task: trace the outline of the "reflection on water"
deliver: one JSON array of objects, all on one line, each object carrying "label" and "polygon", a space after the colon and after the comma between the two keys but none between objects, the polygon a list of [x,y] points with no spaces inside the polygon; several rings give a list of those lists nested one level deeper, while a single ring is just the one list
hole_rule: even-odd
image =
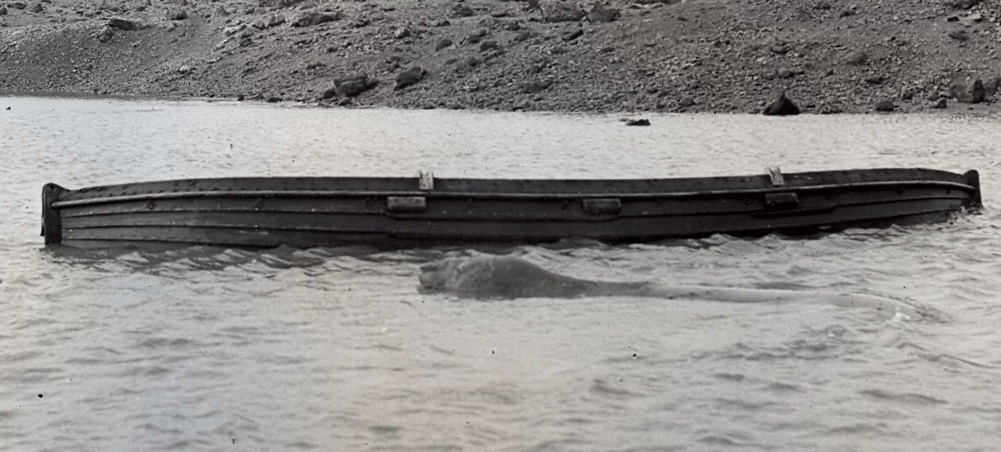
[{"label": "reflection on water", "polygon": [[[991,200],[998,198],[1000,128],[992,117],[902,116],[845,116],[780,119],[743,116],[651,116],[651,128],[623,128],[617,117],[427,111],[321,110],[253,105],[0,98],[0,111],[0,237],[0,435],[0,450],[217,450],[227,447],[255,450],[461,449],[468,450],[700,450],[745,447],[772,450],[813,450],[829,444],[848,450],[991,450],[1001,399],[996,393],[1001,356],[996,326],[1001,318],[1001,219]],[[90,251],[41,249],[39,191],[46,181],[69,187],[168,178],[268,175],[411,175],[424,168],[444,177],[660,177],[754,173],[775,164],[786,172],[857,167],[914,166],[983,173],[985,210],[940,224],[851,231],[802,239],[773,235],[751,240],[723,236],[619,247],[575,240],[549,246],[433,249],[379,253],[363,248],[250,251],[208,247]],[[873,311],[817,305],[745,305],[621,297],[572,300],[463,301],[417,293],[417,275],[425,262],[480,253],[518,256],[560,273],[583,278],[865,293],[911,300],[945,312],[946,322],[887,320]]]}]

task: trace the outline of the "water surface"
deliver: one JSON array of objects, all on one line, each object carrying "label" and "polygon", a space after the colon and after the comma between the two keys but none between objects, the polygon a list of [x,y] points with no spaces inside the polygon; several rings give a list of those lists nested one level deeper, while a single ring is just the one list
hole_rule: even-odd
[{"label": "water surface", "polygon": [[[568,450],[994,450],[1001,416],[1001,337],[996,329],[1001,320],[1001,217],[993,205],[999,195],[1001,134],[998,118],[932,115],[775,118],[695,115],[651,116],[651,128],[623,128],[617,117],[437,111],[325,110],[258,105],[15,98],[0,98],[0,368],[0,450]],[[772,235],[755,240],[725,237],[612,247],[590,243],[484,249],[437,249],[374,253],[361,249],[278,249],[258,252],[201,247],[167,251],[76,252],[44,249],[39,234],[41,185],[54,181],[69,188],[155,179],[239,176],[411,176],[423,168],[443,177],[594,178],[701,176],[758,173],[777,164],[786,172],[896,166],[981,171],[986,208],[978,215],[965,215],[943,224],[849,231],[806,239]],[[438,259],[487,252],[519,256],[555,271],[575,277],[867,293],[909,300],[942,311],[942,320],[893,319],[874,311],[819,305],[751,305],[622,297],[475,302],[417,293],[419,265]]]}]

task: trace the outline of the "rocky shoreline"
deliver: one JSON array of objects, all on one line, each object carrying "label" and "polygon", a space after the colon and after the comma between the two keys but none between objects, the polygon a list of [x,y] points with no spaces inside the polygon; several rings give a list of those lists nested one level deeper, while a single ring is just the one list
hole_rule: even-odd
[{"label": "rocky shoreline", "polygon": [[224,98],[270,101],[291,101],[322,105],[581,112],[699,112],[732,113],[792,112],[817,113],[953,111],[994,111],[1001,74],[1001,0],[916,0],[851,2],[842,0],[610,0],[606,2],[557,0],[362,0],[340,1],[276,0],[31,0],[0,3],[0,93],[42,92],[166,98]]}]

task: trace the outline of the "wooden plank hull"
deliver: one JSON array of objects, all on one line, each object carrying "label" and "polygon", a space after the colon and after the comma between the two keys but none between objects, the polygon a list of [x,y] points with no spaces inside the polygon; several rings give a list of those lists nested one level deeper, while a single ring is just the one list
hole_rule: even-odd
[{"label": "wooden plank hull", "polygon": [[84,247],[142,244],[192,244],[246,247],[320,247],[366,245],[388,248],[457,243],[538,243],[570,238],[592,239],[609,242],[638,242],[716,234],[762,234],[775,231],[804,232],[935,218],[980,204],[979,176],[974,170],[963,175],[927,169],[878,169],[710,178],[641,180],[527,180],[425,179],[423,188],[417,178],[254,178],[181,180],[117,185],[68,190],[49,183],[43,190],[43,233],[47,243]]}]

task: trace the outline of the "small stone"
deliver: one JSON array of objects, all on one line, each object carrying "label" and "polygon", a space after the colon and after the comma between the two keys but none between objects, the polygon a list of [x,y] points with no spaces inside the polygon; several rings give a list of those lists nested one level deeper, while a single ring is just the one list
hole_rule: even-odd
[{"label": "small stone", "polygon": [[695,99],[691,96],[684,96],[679,100],[678,105],[683,108],[688,108],[696,105],[697,104]]},{"label": "small stone", "polygon": [[394,33],[394,38],[397,39],[402,39],[411,36],[411,30],[406,27],[402,27],[397,29]]},{"label": "small stone", "polygon": [[28,5],[24,2],[20,1],[16,1],[8,5],[12,7],[13,8],[19,10],[24,10],[27,6]]},{"label": "small stone", "polygon": [[193,70],[191,66],[187,65],[182,65],[182,66],[178,68],[177,72],[182,74],[186,74],[192,71]]},{"label": "small stone", "polygon": [[651,124],[649,120],[645,118],[641,118],[637,119],[629,119],[625,121],[625,126],[650,126]]},{"label": "small stone", "polygon": [[938,109],[944,109],[948,107],[948,103],[947,99],[943,98],[938,99],[932,103],[931,108]]},{"label": "small stone", "polygon": [[243,37],[238,43],[240,47],[248,47],[252,45],[253,43],[252,39],[249,37]]},{"label": "small stone", "polygon": [[34,3],[28,10],[29,12],[39,14],[37,13],[41,13],[44,11],[44,7],[39,3]]}]

